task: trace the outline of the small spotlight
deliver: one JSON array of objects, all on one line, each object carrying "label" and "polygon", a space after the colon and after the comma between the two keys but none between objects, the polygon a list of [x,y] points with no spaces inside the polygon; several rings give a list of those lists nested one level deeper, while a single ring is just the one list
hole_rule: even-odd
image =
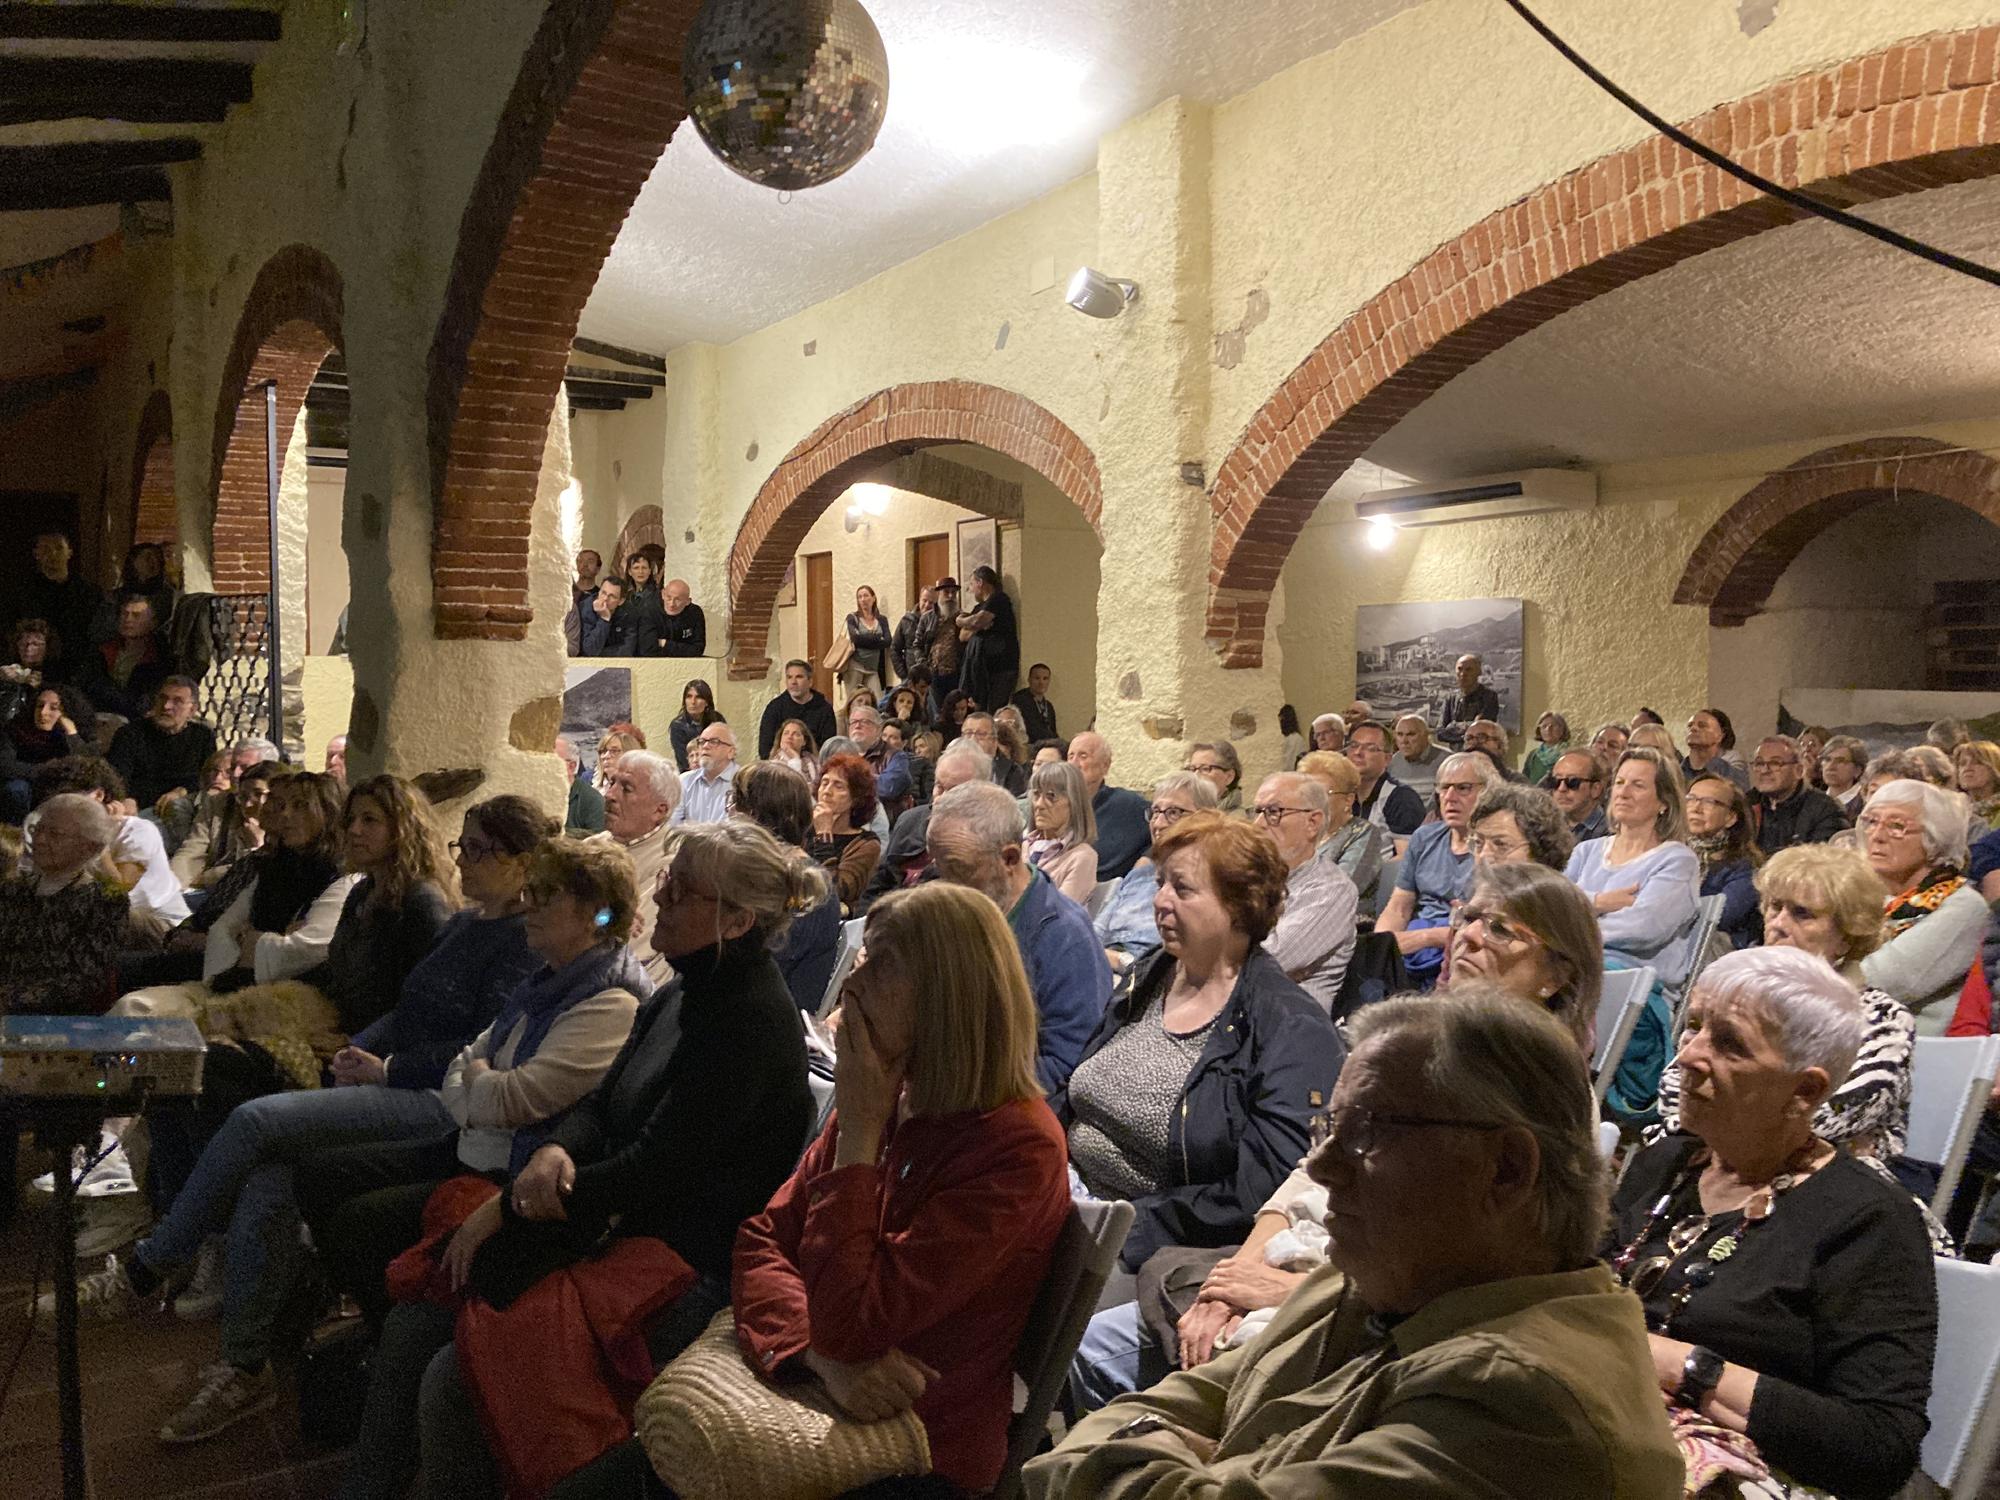
[{"label": "small spotlight", "polygon": [[1398,535],[1398,529],[1387,516],[1377,515],[1368,521],[1368,543],[1375,551],[1386,551],[1393,545]]},{"label": "small spotlight", "polygon": [[1089,316],[1101,319],[1111,319],[1120,315],[1138,296],[1139,287],[1132,281],[1112,277],[1085,265],[1077,270],[1068,284],[1066,298],[1068,305]]}]

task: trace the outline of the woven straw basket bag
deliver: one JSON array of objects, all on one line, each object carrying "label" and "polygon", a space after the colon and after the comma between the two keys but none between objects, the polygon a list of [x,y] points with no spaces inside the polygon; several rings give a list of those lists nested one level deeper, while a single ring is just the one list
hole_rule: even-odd
[{"label": "woven straw basket bag", "polygon": [[867,1424],[843,1415],[817,1380],[776,1388],[762,1381],[740,1353],[731,1312],[723,1308],[694,1343],[663,1370],[640,1397],[635,1410],[635,1430],[657,1473],[682,1500],[827,1500],[879,1478],[929,1473],[931,1462],[926,1430],[913,1412]]}]

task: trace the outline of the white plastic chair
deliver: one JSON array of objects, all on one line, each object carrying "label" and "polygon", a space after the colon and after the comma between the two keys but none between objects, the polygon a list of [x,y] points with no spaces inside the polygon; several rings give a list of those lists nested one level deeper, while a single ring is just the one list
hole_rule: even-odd
[{"label": "white plastic chair", "polygon": [[1691,968],[1678,993],[1672,995],[1670,1038],[1677,1040],[1681,1033],[1684,1020],[1697,980],[1711,960],[1711,951],[1727,899],[1721,892],[1714,895],[1698,898],[1692,933]]},{"label": "white plastic chair", "polygon": [[1099,881],[1090,892],[1086,905],[1087,912],[1094,922],[1103,909],[1118,884],[1113,880]]},{"label": "white plastic chair", "polygon": [[1603,988],[1596,1016],[1596,1044],[1593,1059],[1594,1077],[1593,1090],[1598,1103],[1602,1104],[1631,1039],[1654,985],[1654,969],[1648,968],[1608,971],[1603,975]]},{"label": "white plastic chair", "polygon": [[864,919],[856,918],[843,923],[835,965],[815,1017],[822,1020],[832,1012],[846,979],[852,970],[861,950]]},{"label": "white plastic chair", "polygon": [[1934,1214],[1944,1215],[1962,1172],[1977,1125],[2000,1065],[2000,1037],[1943,1038],[1917,1037],[1911,1063],[1911,1102],[1905,1154],[1919,1161],[1938,1164],[1941,1173],[1931,1203]]},{"label": "white plastic chair", "polygon": [[1971,1500],[1982,1493],[2000,1443],[2000,1404],[1995,1401],[1996,1381],[2000,1381],[2000,1267],[1940,1258],[1935,1263],[1938,1286],[1938,1333],[1928,1411],[1930,1427],[1920,1449],[1919,1471],[1947,1495]]}]

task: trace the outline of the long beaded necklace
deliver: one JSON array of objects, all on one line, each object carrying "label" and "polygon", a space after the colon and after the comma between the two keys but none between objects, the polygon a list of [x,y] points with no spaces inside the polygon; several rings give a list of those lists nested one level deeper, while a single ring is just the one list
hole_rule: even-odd
[{"label": "long beaded necklace", "polygon": [[[1653,1332],[1665,1334],[1698,1291],[1710,1284],[1720,1267],[1735,1255],[1748,1235],[1771,1217],[1778,1197],[1810,1177],[1819,1165],[1821,1153],[1832,1149],[1816,1135],[1812,1136],[1784,1162],[1772,1179],[1752,1193],[1740,1210],[1740,1224],[1714,1241],[1702,1258],[1686,1268],[1681,1281],[1656,1321],[1648,1314]],[[1653,1206],[1637,1234],[1612,1261],[1612,1270],[1642,1301],[1659,1287],[1680,1258],[1707,1238],[1718,1216],[1700,1212],[1682,1217],[1669,1228],[1665,1238],[1667,1253],[1638,1260],[1640,1250],[1652,1239],[1685,1188],[1707,1165],[1712,1155],[1705,1145],[1693,1152],[1677,1176]]]}]

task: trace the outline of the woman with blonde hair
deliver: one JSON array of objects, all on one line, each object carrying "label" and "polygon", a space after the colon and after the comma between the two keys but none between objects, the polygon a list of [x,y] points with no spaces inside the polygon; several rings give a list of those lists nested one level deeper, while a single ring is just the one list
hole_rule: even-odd
[{"label": "woman with blonde hair", "polygon": [[1097,880],[1096,822],[1088,792],[1078,768],[1065,762],[1036,767],[1029,782],[1030,826],[1024,852],[1029,863],[1042,872],[1064,894],[1081,905],[1087,902]]},{"label": "woman with blonde hair", "polygon": [[1542,714],[1535,727],[1536,746],[1526,754],[1521,769],[1522,776],[1530,786],[1539,786],[1569,747],[1571,731],[1565,715],[1550,711]]},{"label": "woman with blonde hair", "polygon": [[1371,911],[1377,899],[1380,871],[1394,853],[1394,838],[1385,827],[1355,814],[1360,784],[1359,770],[1345,754],[1314,750],[1300,757],[1296,770],[1317,780],[1328,792],[1329,812],[1319,857],[1336,865],[1354,882],[1364,907]]},{"label": "woman with blonde hair", "polygon": [[605,790],[619,757],[628,750],[644,750],[649,748],[646,737],[638,727],[627,720],[610,724],[598,741],[593,783],[600,793]]},{"label": "woman with blonde hair", "polygon": [[769,759],[771,763],[783,766],[797,773],[811,786],[816,787],[819,779],[819,748],[809,728],[802,719],[790,718],[781,724]]},{"label": "woman with blonde hair", "polygon": [[1958,790],[1969,799],[1973,816],[1988,830],[2000,829],[2000,744],[1986,740],[1975,740],[1959,744],[1952,753]]}]

